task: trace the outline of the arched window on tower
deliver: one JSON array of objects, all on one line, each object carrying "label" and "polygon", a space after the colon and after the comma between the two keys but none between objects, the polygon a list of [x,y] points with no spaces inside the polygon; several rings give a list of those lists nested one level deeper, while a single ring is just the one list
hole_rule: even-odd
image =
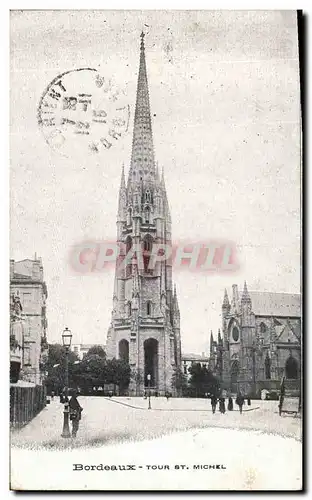
[{"label": "arched window on tower", "polygon": [[[132,239],[129,235],[126,240],[126,256],[131,251],[132,247]],[[132,266],[131,262],[129,262],[126,267],[126,277],[130,277],[132,273]]]},{"label": "arched window on tower", "polygon": [[265,360],[265,378],[267,379],[271,379],[271,361],[267,353]]},{"label": "arched window on tower", "polygon": [[148,203],[152,202],[151,201],[151,193],[149,189],[147,189],[145,193],[145,201]]},{"label": "arched window on tower", "polygon": [[153,240],[151,236],[150,235],[146,235],[143,241],[143,253],[144,271],[145,273],[152,274],[152,269],[149,269],[150,256],[151,254],[153,244]]},{"label": "arched window on tower", "polygon": [[128,210],[127,215],[127,224],[128,226],[131,225],[132,221],[132,211],[131,206]]},{"label": "arched window on tower", "polygon": [[127,316],[130,317],[131,317],[132,312],[131,301],[128,301],[127,304]]},{"label": "arched window on tower", "polygon": [[150,208],[148,207],[146,207],[144,211],[144,222],[148,224],[150,223]]},{"label": "arched window on tower", "polygon": [[151,316],[152,314],[152,304],[150,300],[148,300],[146,304],[146,306],[147,316]]},{"label": "arched window on tower", "polygon": [[260,327],[260,331],[262,334],[266,333],[267,329],[266,325],[262,322],[261,321]]}]

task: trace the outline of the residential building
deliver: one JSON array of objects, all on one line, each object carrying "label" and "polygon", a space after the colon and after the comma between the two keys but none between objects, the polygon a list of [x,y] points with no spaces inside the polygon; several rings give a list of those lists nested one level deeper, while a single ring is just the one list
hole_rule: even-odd
[{"label": "residential building", "polygon": [[[42,261],[35,256],[35,260],[27,259],[19,261],[10,260],[10,283],[11,305],[11,335],[15,334],[19,346],[22,342],[22,349],[18,352],[21,357],[20,366],[20,373],[19,377],[25,381],[33,383],[37,385],[42,383],[43,376],[42,369],[42,362],[47,353],[48,346],[46,337],[47,331],[46,305],[47,295],[47,288],[44,279]],[[16,311],[19,310],[18,317]]]}]

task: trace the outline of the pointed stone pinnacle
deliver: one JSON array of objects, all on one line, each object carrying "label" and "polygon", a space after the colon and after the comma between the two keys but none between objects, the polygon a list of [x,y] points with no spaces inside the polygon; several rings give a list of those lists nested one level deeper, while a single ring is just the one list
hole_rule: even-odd
[{"label": "pointed stone pinnacle", "polygon": [[229,300],[227,292],[227,291],[226,287],[224,293],[223,306],[229,306]]},{"label": "pointed stone pinnacle", "polygon": [[244,281],[244,286],[241,301],[243,303],[251,303],[251,299],[249,295],[249,293],[247,287],[246,281]]},{"label": "pointed stone pinnacle", "polygon": [[139,70],[137,88],[136,102],[134,120],[132,148],[131,164],[129,174],[129,178],[130,182],[140,182],[155,176],[155,166],[151,117],[147,74],[144,45],[144,34],[142,31],[141,36],[141,44]]}]

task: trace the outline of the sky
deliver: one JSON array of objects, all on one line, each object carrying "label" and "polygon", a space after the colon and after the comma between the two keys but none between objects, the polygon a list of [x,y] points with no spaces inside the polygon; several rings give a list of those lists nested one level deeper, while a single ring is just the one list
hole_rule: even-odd
[{"label": "sky", "polygon": [[[130,165],[133,121],[139,58],[140,32],[144,30],[155,155],[160,168],[164,168],[167,192],[171,211],[173,241],[224,240],[234,241],[238,251],[239,269],[235,272],[208,274],[174,270],[181,315],[182,351],[198,353],[209,351],[210,329],[216,334],[221,324],[221,308],[225,286],[229,291],[234,283],[242,288],[245,279],[250,290],[300,293],[300,105],[296,13],[289,11],[11,11],[10,140],[10,251],[12,259],[34,258],[35,251],[42,259],[47,290],[48,342],[59,342],[65,325],[73,331],[73,343],[104,343],[111,318],[114,272],[79,274],[73,271],[69,261],[70,249],[84,240],[112,240],[116,234],[116,213],[122,163],[127,174]],[[66,157],[46,144],[37,120],[37,111],[40,98],[51,81],[62,72],[91,66],[123,89],[130,108],[130,129],[114,147],[95,154],[77,142]]]}]

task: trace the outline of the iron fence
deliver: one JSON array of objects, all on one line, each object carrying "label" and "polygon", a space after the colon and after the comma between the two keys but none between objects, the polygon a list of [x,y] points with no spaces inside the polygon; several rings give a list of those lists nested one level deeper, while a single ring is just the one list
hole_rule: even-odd
[{"label": "iron fence", "polygon": [[46,388],[43,386],[26,387],[10,386],[10,423],[12,427],[22,427],[31,421],[46,405]]}]

